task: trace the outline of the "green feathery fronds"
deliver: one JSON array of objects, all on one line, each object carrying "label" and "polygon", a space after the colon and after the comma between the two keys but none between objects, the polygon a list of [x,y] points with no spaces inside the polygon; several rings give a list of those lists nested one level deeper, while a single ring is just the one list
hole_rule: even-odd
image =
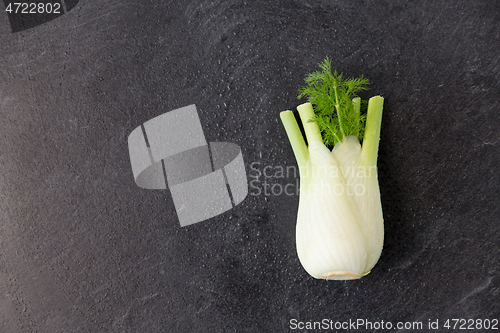
[{"label": "green feathery fronds", "polygon": [[362,76],[358,78],[350,78],[344,79],[343,74],[336,71],[332,73],[331,66],[331,60],[327,57],[323,62],[319,64],[321,71],[317,71],[307,75],[305,81],[307,85],[299,89],[299,98],[307,96],[308,101],[313,105],[315,116],[312,121],[316,122],[320,129],[324,143],[327,147],[332,148],[346,136],[354,135],[358,137],[361,142],[364,132],[366,117],[367,102],[359,99],[357,93],[368,89],[369,80]]}]

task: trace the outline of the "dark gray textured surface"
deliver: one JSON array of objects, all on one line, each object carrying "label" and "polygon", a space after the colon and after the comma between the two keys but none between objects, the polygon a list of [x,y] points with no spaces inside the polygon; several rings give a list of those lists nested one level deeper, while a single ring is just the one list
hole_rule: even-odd
[{"label": "dark gray textured surface", "polygon": [[[164,1],[81,1],[71,12],[34,29],[12,34],[7,16],[0,13],[0,332],[289,332],[289,320],[316,321],[322,320],[423,321],[454,318],[494,319],[500,317],[500,176],[500,53],[500,7],[496,1],[422,1],[418,4],[402,1]],[[218,217],[181,229],[168,191],[146,191],[134,185],[127,148],[127,135],[137,126],[161,113],[196,103],[207,141],[234,142],[241,147],[250,177],[268,165],[278,168],[296,164],[278,115],[280,111],[297,107],[296,91],[305,77],[328,54],[338,69],[350,76],[365,75],[373,82],[369,95],[382,94],[386,99],[380,146],[379,175],[386,230],[383,254],[371,274],[355,282],[316,281],[305,273],[296,257],[294,227],[298,196],[265,195],[252,188],[244,203]],[[296,183],[292,174],[287,178],[261,178],[253,185]]]}]

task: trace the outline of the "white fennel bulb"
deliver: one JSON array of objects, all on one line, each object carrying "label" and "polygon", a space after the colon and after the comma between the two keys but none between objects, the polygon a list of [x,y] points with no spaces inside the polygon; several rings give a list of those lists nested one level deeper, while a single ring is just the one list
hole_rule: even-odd
[{"label": "white fennel bulb", "polygon": [[361,217],[352,197],[347,194],[348,189],[344,177],[339,171],[339,166],[332,154],[321,141],[311,141],[309,145],[309,161],[306,169],[307,174],[301,177],[299,205],[297,218],[296,233],[297,252],[301,263],[307,272],[313,277],[330,279],[343,278],[358,278],[365,270],[367,255],[367,244],[365,236],[361,228]]}]

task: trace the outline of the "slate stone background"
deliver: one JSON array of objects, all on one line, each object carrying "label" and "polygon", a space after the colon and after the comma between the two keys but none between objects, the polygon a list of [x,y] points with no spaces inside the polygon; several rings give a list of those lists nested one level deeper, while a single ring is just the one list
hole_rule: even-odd
[{"label": "slate stone background", "polygon": [[[6,14],[0,14],[0,332],[311,332],[315,330],[293,330],[289,321],[344,321],[364,319],[374,322],[423,322],[439,320],[441,333],[445,319],[500,319],[500,152],[500,4],[495,1],[240,1],[80,1],[74,9],[51,22],[13,34]],[[383,254],[372,273],[360,280],[343,282],[315,280],[306,274],[298,260],[295,247],[295,223],[298,195],[260,195],[265,181],[276,190],[298,180],[291,172],[280,179],[274,171],[297,165],[279,118],[279,112],[300,105],[296,92],[305,77],[328,55],[337,69],[352,77],[364,74],[374,83],[364,97],[380,94],[385,98],[379,161],[379,177],[386,231]],[[143,122],[165,112],[193,103],[197,105],[207,141],[231,141],[241,146],[249,178],[254,181],[244,202],[228,213],[181,229],[169,192],[138,189],[132,178],[126,136]],[[257,177],[267,165],[267,176]]]}]

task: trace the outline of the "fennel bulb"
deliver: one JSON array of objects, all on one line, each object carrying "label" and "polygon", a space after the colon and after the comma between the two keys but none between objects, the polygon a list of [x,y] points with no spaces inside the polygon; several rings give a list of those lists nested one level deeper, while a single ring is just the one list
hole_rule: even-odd
[{"label": "fennel bulb", "polygon": [[[368,83],[366,79],[343,80],[341,75],[331,74],[328,58],[322,66],[323,73],[315,72],[314,90],[308,90],[309,100],[314,104],[306,103],[297,107],[308,142],[307,147],[292,111],[284,111],[280,115],[298,164],[301,182],[296,232],[297,253],[302,266],[313,278],[341,280],[356,279],[369,273],[379,259],[383,245],[384,227],[376,165],[377,160],[383,102],[383,98],[379,96],[373,97],[369,100],[366,114],[366,128],[360,111],[361,103],[360,99],[352,95]],[[324,91],[318,91],[318,79],[326,79],[320,75],[327,76],[329,87]],[[331,152],[325,143],[333,144],[334,148]],[[331,111],[322,109],[326,105]],[[363,144],[359,143],[362,134]]]}]

